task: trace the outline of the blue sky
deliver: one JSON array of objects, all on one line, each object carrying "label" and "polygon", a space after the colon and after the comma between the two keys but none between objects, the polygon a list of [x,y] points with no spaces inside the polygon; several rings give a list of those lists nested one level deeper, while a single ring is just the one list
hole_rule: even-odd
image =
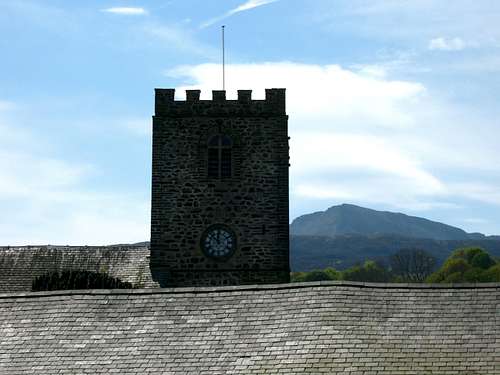
[{"label": "blue sky", "polygon": [[0,0],[0,228],[0,245],[43,244],[104,244],[141,241],[149,238],[151,126],[155,87],[176,87],[179,100],[185,88],[199,88],[208,100],[212,89],[220,89],[220,26],[226,25],[228,98],[234,97],[237,89],[254,89],[253,98],[263,98],[265,87],[286,87],[291,141],[290,218],[345,202],[421,216],[485,234],[500,234],[500,108],[498,104],[500,81],[500,2],[492,0],[465,1],[423,0],[152,0],[134,1]]}]

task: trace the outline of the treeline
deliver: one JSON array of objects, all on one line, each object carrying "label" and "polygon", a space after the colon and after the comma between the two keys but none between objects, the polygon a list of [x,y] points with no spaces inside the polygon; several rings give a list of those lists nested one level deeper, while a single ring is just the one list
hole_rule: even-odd
[{"label": "treeline", "polygon": [[500,261],[495,259],[483,249],[475,247],[456,249],[440,268],[437,268],[437,260],[425,250],[417,249],[403,249],[390,256],[388,262],[384,263],[379,261],[367,260],[362,264],[358,264],[344,270],[338,270],[331,268],[306,272],[291,272],[291,282],[334,280],[342,280],[372,282],[404,282],[453,283],[476,282],[500,282]]}]

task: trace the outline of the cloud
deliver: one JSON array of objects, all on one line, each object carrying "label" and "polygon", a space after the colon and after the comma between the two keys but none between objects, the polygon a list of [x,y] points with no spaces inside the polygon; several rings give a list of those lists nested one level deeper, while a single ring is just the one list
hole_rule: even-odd
[{"label": "cloud", "polygon": [[[0,245],[50,244],[95,245],[142,241],[148,237],[149,227],[149,197],[145,194],[131,193],[115,187],[110,191],[100,185],[98,177],[102,173],[97,166],[84,161],[72,161],[55,156],[51,152],[54,148],[50,139],[35,134],[23,125],[22,120],[16,119],[16,126],[11,125],[6,114],[11,109],[17,110],[20,106],[10,102],[0,101],[10,105],[0,107],[0,205],[2,212],[0,219]],[[139,119],[124,123],[127,128],[137,126],[137,132],[141,132]]]},{"label": "cloud", "polygon": [[[331,129],[333,123],[339,129],[359,129],[363,123],[383,128],[404,128],[413,126],[413,120],[407,113],[406,107],[413,101],[418,101],[420,97],[425,95],[425,88],[421,83],[390,80],[359,74],[336,65],[312,65],[287,62],[278,63],[246,64],[228,65],[226,69],[226,85],[229,97],[235,98],[237,88],[254,88],[253,96],[263,98],[265,87],[287,87],[287,106],[293,115],[296,124],[308,123],[307,130],[320,130]],[[210,90],[221,87],[220,65],[214,64],[202,64],[194,66],[181,66],[165,72],[168,76],[180,79],[184,78],[195,83],[188,87],[202,87],[202,97],[210,98]]]},{"label": "cloud", "polygon": [[488,74],[494,73],[495,74],[500,71],[500,54],[496,54],[498,55],[487,53],[489,54],[482,54],[484,55],[476,54],[463,59],[457,59],[452,62],[447,62],[444,69],[448,70],[453,69],[457,71],[461,74],[479,73]]},{"label": "cloud", "polygon": [[483,182],[459,182],[451,185],[451,190],[453,195],[465,197],[476,201],[495,205],[500,207],[500,192],[497,185],[494,185]]},{"label": "cloud", "polygon": [[29,198],[33,192],[39,193],[43,191],[51,191],[63,187],[71,186],[79,182],[92,168],[88,165],[71,165],[61,160],[47,157],[40,157],[23,152],[16,152],[9,150],[0,152],[0,179],[2,182],[0,185],[0,194],[2,197]]},{"label": "cloud", "polygon": [[14,103],[8,101],[4,101],[0,100],[0,112],[10,110],[15,108],[15,107]]},{"label": "cloud", "polygon": [[172,25],[150,24],[143,27],[142,31],[146,33],[149,37],[155,38],[161,41],[163,46],[176,48],[176,52],[183,52],[204,57],[210,59],[214,59],[219,57],[220,53],[219,51],[212,47],[201,43],[196,40],[191,33],[182,28]]},{"label": "cloud", "polygon": [[272,3],[278,1],[276,0],[248,0],[248,1],[240,5],[229,12],[229,13],[234,14],[243,11],[248,10],[264,5]]},{"label": "cloud", "polygon": [[29,28],[34,26],[42,31],[57,32],[64,32],[66,35],[75,31],[79,22],[75,12],[69,12],[60,7],[50,5],[46,2],[26,1],[0,1],[0,14],[7,22],[11,20],[19,19]]},{"label": "cloud", "polygon": [[109,8],[103,9],[100,11],[114,14],[125,15],[145,15],[148,13],[144,8],[140,7],[113,7]]},{"label": "cloud", "polygon": [[[357,35],[368,39],[375,45],[381,45],[388,46],[387,40],[396,48],[407,48],[412,45],[414,49],[423,44],[427,48],[431,39],[443,38],[446,45],[451,41],[452,47],[455,43],[453,36],[460,36],[467,39],[462,40],[467,48],[481,46],[488,48],[497,46],[500,38],[500,29],[498,25],[498,2],[486,1],[454,0],[452,7],[443,7],[442,2],[434,0],[419,0],[415,1],[393,0],[336,0],[333,7],[329,1],[313,2],[310,12],[304,12],[304,16],[328,32],[348,34],[352,37]],[[401,20],[399,27],[394,27],[394,20]],[[428,60],[421,62],[428,64]]]},{"label": "cloud", "polygon": [[485,219],[481,218],[466,218],[462,220],[463,222],[473,224],[482,224],[489,223],[489,221]]},{"label": "cloud", "polygon": [[249,0],[244,3],[232,9],[220,16],[216,17],[204,22],[200,26],[200,28],[204,28],[212,25],[235,14],[269,4],[279,1],[280,0]]},{"label": "cloud", "polygon": [[428,45],[428,50],[454,51],[458,51],[462,50],[466,48],[466,43],[460,38],[452,38],[448,39],[441,37],[431,39]]},{"label": "cloud", "polygon": [[332,133],[312,132],[301,131],[297,133],[291,143],[291,159],[293,163],[295,178],[304,177],[303,181],[311,181],[314,186],[315,182],[310,180],[316,175],[320,176],[324,172],[330,170],[336,170],[345,175],[347,172],[359,170],[369,176],[385,176],[412,184],[412,191],[421,195],[438,194],[444,192],[444,186],[437,178],[423,168],[417,159],[407,154],[404,150],[381,137],[377,136],[358,134],[344,134],[336,132],[332,129]]},{"label": "cloud", "polygon": [[[290,117],[289,121],[291,166],[290,175],[291,217],[333,204],[348,201],[366,205],[415,211],[430,210],[454,210],[463,209],[464,200],[500,205],[500,200],[495,186],[466,185],[471,179],[481,181],[482,174],[493,176],[500,174],[500,160],[495,139],[500,136],[496,119],[481,118],[461,107],[456,107],[433,94],[420,82],[392,79],[383,66],[366,66],[349,69],[336,65],[316,65],[287,62],[227,65],[226,74],[227,98],[236,99],[236,89],[253,89],[253,99],[264,99],[264,88],[284,86],[287,90],[287,111]],[[201,99],[211,99],[211,89],[221,89],[220,65],[214,64],[201,64],[188,66],[179,66],[166,72],[167,76],[186,82],[177,88],[177,99],[183,99],[185,89],[201,89]],[[493,135],[485,140],[484,133]],[[481,152],[468,152],[464,150],[481,150]]]},{"label": "cloud", "polygon": [[[287,87],[287,105],[290,116],[291,152],[291,186],[295,201],[305,198],[336,198],[345,200],[358,196],[374,201],[392,195],[390,202],[404,201],[406,197],[416,197],[443,194],[446,190],[442,182],[425,167],[412,152],[391,142],[385,135],[409,132],[416,126],[413,112],[426,93],[425,87],[417,82],[390,80],[378,72],[374,74],[357,73],[337,65],[312,65],[281,62],[273,63],[229,65],[227,71],[228,98],[235,98],[236,89],[253,89],[253,98],[262,98],[265,87]],[[197,88],[202,90],[202,98],[210,98],[210,90],[220,86],[220,66],[212,63],[193,66],[181,66],[166,73],[171,76],[192,82],[179,89]],[[330,177],[338,175],[350,183],[340,185]],[[354,189],[355,184],[366,187],[364,192]],[[396,194],[397,190],[405,194]],[[376,180],[372,176],[379,176]]]}]

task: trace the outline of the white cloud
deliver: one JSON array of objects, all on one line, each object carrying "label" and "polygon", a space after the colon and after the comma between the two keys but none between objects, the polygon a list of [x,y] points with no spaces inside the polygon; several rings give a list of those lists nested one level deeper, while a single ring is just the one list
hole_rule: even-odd
[{"label": "white cloud", "polygon": [[[413,126],[413,121],[406,111],[407,105],[425,95],[425,88],[419,83],[399,81],[392,81],[361,75],[336,65],[311,65],[283,62],[273,63],[229,65],[226,70],[226,85],[229,97],[235,98],[237,88],[254,88],[253,97],[263,97],[265,87],[287,87],[287,106],[293,115],[296,123],[307,123],[307,130],[330,129],[336,123],[337,129],[346,128],[353,130],[368,123],[383,128],[403,128]],[[221,84],[220,66],[216,64],[203,64],[194,66],[184,66],[168,71],[167,75],[177,78],[185,77],[197,83],[188,87],[202,87],[202,98],[209,98],[211,94],[210,90],[219,88]]]},{"label": "white cloud", "polygon": [[131,243],[143,241],[149,237],[149,203],[146,197],[118,192],[111,192],[107,193],[86,191],[76,184],[62,188],[49,188],[38,191],[31,189],[25,197],[16,199],[0,194],[0,203],[4,213],[10,213],[0,217],[0,237],[3,245],[48,244],[71,245],[102,245],[127,242]]},{"label": "white cloud", "polygon": [[500,54],[496,55],[495,54],[477,55],[475,55],[459,60],[458,59],[452,62],[446,63],[446,69],[453,69],[459,71],[460,74],[478,73],[491,74],[497,74],[500,70]]},{"label": "white cloud", "polygon": [[[310,211],[315,205],[314,200],[321,201],[323,207],[336,202],[348,201],[414,211],[438,209],[459,209],[463,199],[500,205],[498,194],[493,186],[484,187],[456,186],[480,173],[495,174],[500,172],[500,162],[495,137],[484,138],[484,134],[498,134],[498,123],[463,113],[466,109],[458,109],[434,96],[419,82],[395,80],[381,67],[350,70],[336,65],[313,65],[282,62],[270,63],[229,65],[225,74],[228,99],[236,99],[236,89],[253,89],[253,99],[264,98],[264,88],[284,86],[287,90],[287,111],[291,117],[289,121],[291,165],[290,175],[291,189],[291,216]],[[177,97],[181,99],[185,89],[201,89],[201,99],[211,99],[211,89],[221,89],[220,65],[214,64],[202,64],[191,66],[180,66],[165,73],[173,78],[185,80],[186,84],[178,88]],[[481,150],[481,152],[468,152],[463,150]]]},{"label": "white cloud", "polygon": [[[0,151],[0,196],[5,197],[29,199],[34,194],[38,195],[47,192],[53,191],[77,184],[86,176],[92,172],[92,166],[87,164],[74,165],[54,158],[32,154],[26,150],[16,150],[11,149]],[[17,143],[16,148],[23,147]]]},{"label": "white cloud", "polygon": [[481,182],[462,182],[453,184],[450,187],[451,193],[457,196],[465,197],[476,201],[500,206],[500,190],[498,189],[498,185],[492,185],[487,183]]},{"label": "white cloud", "polygon": [[204,22],[200,26],[200,28],[204,28],[212,25],[237,13],[245,11],[259,7],[264,5],[273,3],[280,0],[249,0],[244,3],[232,9],[220,16],[216,17]]},{"label": "white cloud", "polygon": [[[336,0],[333,7],[329,1],[317,2],[310,2],[312,10],[304,13],[304,17],[309,17],[311,22],[317,22],[323,29],[336,33],[340,30],[351,35],[360,35],[376,43],[390,40],[392,45],[409,46],[418,46],[425,42],[426,49],[431,39],[443,38],[446,44],[451,41],[453,46],[453,37],[461,36],[466,48],[482,46],[489,49],[497,46],[500,39],[499,16],[498,1],[485,1],[453,0],[453,6],[444,6],[442,1],[430,0]],[[395,20],[400,20],[396,28]],[[422,61],[426,64],[431,61]]]},{"label": "white cloud", "polygon": [[428,49],[431,50],[454,51],[458,51],[462,50],[466,47],[466,43],[460,38],[452,38],[448,39],[441,37],[431,39],[428,45]]},{"label": "white cloud", "polygon": [[[100,186],[98,182],[89,187],[88,181],[97,177],[99,171],[97,166],[81,161],[68,161],[51,155],[52,146],[49,140],[34,134],[23,126],[20,120],[16,126],[10,125],[4,116],[0,116],[0,205],[2,212],[0,219],[0,245],[52,244],[93,245],[142,241],[148,238],[149,226],[149,197],[138,194],[124,192],[116,186],[111,192]],[[139,126],[139,122],[132,121],[124,126]],[[9,108],[17,108],[12,102]],[[7,111],[0,109],[0,115]]]},{"label": "white cloud", "polygon": [[10,110],[15,108],[15,107],[14,103],[8,101],[4,101],[0,100],[0,112]]},{"label": "white cloud", "polygon": [[296,133],[291,142],[291,161],[293,165],[292,170],[296,179],[303,177],[303,181],[308,181],[311,175],[321,175],[328,170],[335,170],[341,173],[348,171],[360,171],[368,175],[385,176],[412,184],[411,191],[422,195],[442,194],[445,189],[442,183],[435,177],[424,169],[416,159],[412,157],[404,150],[381,137],[358,134],[346,134],[338,133],[333,129],[330,133],[300,131]]},{"label": "white cloud", "polygon": [[489,223],[489,221],[485,219],[481,218],[466,218],[462,220],[463,222],[473,224],[482,224]]},{"label": "white cloud", "polygon": [[112,7],[110,8],[103,9],[100,11],[104,12],[122,15],[145,15],[148,13],[144,8],[140,7]]},{"label": "white cloud", "polygon": [[[391,203],[411,197],[443,194],[446,189],[441,181],[426,169],[411,152],[385,138],[385,134],[411,131],[416,124],[412,112],[427,92],[420,83],[385,79],[383,74],[356,73],[336,65],[311,65],[283,62],[276,63],[229,65],[227,71],[228,98],[235,98],[236,88],[253,89],[253,98],[262,98],[265,87],[287,87],[287,105],[290,116],[292,193],[296,199],[316,197],[320,199],[337,197],[346,200],[355,196],[373,200],[379,200],[392,194]],[[220,66],[211,63],[194,66],[182,66],[166,73],[177,78],[184,77],[195,84],[183,86],[179,89],[197,88],[202,90],[202,98],[210,98],[210,90],[220,86],[219,77]],[[353,189],[353,185],[332,182],[331,176],[346,173],[358,174],[358,186],[366,186],[365,191]],[[405,194],[396,194],[396,190],[403,191]],[[377,181],[373,180],[374,175],[380,176]],[[347,182],[351,177],[343,177]]]},{"label": "white cloud", "polygon": [[172,25],[149,24],[142,29],[149,37],[153,37],[161,41],[163,46],[169,48],[174,47],[177,53],[184,52],[200,56],[211,59],[219,57],[220,53],[219,51],[212,47],[199,42],[194,38],[190,32],[176,26]]},{"label": "white cloud", "polygon": [[276,0],[248,0],[248,1],[242,4],[230,11],[231,15],[232,14],[243,11],[248,10],[264,5],[272,3],[278,1]]}]

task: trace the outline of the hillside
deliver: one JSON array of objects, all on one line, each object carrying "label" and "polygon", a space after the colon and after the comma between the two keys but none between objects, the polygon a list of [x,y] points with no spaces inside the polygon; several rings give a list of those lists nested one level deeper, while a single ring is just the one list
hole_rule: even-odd
[{"label": "hillside", "polygon": [[439,265],[456,249],[462,247],[477,246],[483,248],[496,257],[500,257],[500,241],[491,239],[476,240],[472,239],[460,240],[443,240],[423,239],[386,235],[374,236],[346,235],[333,238],[325,236],[290,236],[290,258],[292,271],[309,271],[315,269],[323,269],[327,267],[333,267],[337,269],[345,269],[357,263],[361,263],[368,259],[386,261],[387,257],[401,249],[408,248],[416,248],[425,250],[437,258]]},{"label": "hillside", "polygon": [[345,235],[363,235],[367,236],[388,235],[394,235],[412,238],[424,238],[438,240],[464,240],[472,238],[477,239],[485,238],[481,233],[469,234],[463,230],[452,226],[422,218],[403,214],[384,211],[378,211],[349,204],[343,204],[329,208],[325,211],[300,216],[293,221],[290,227],[290,235],[311,236],[320,236],[333,237]]}]

